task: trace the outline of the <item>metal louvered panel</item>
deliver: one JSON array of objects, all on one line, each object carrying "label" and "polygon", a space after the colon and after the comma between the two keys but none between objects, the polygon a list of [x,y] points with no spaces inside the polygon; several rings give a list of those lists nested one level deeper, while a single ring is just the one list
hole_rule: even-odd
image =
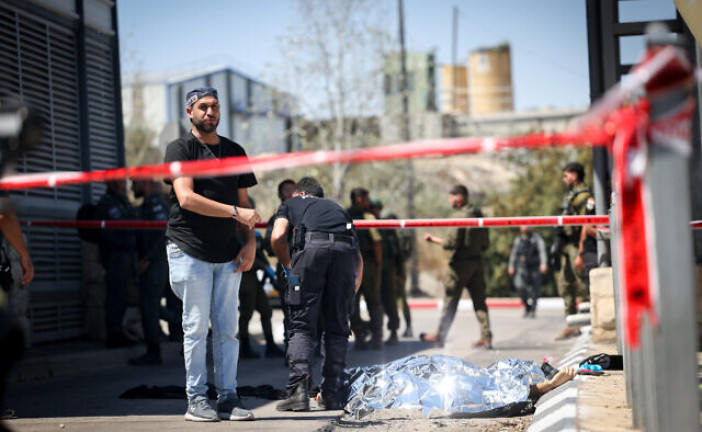
[{"label": "metal louvered panel", "polygon": [[[77,45],[74,30],[6,6],[0,5],[0,36],[5,43],[1,44],[4,62],[0,63],[0,71],[9,78],[3,85],[0,95],[17,94],[26,102],[30,103],[45,117],[47,126],[42,144],[17,162],[16,169],[20,172],[70,171],[80,168],[79,121],[77,114],[78,87],[77,76]],[[80,187],[71,186],[53,189],[38,189],[14,193],[18,195],[38,197],[55,200],[81,202]]]},{"label": "metal louvered panel", "polygon": [[[16,163],[17,172],[73,171],[81,169],[78,67],[78,48],[75,27],[70,21],[56,21],[43,18],[20,7],[0,2],[0,96],[17,95],[43,115],[47,125],[41,145]],[[33,331],[32,342],[40,342],[77,337],[84,333],[82,289],[82,264],[80,242],[74,230],[37,227],[24,228],[35,268],[35,278],[29,287],[32,293],[30,316]],[[36,189],[11,193],[14,199],[24,204],[23,218],[46,217],[50,214],[59,219],[73,217],[70,208],[80,206],[81,192],[79,185],[49,189]]]},{"label": "metal louvered panel", "polygon": [[[89,122],[89,138],[91,159],[91,169],[96,170],[110,169],[118,166],[117,118],[115,104],[114,70],[112,45],[104,41],[97,35],[87,32],[86,39],[86,56]],[[92,199],[95,203],[105,191],[104,185],[94,185],[92,192]]]},{"label": "metal louvered panel", "polygon": [[[38,290],[55,288],[54,284],[60,283],[66,285],[79,286],[82,280],[82,263],[80,245],[80,241],[75,230],[71,229],[59,229],[47,227],[30,227],[25,230],[31,247],[32,257],[35,267],[35,279],[33,283],[37,285]],[[43,282],[47,284],[42,286]]]},{"label": "metal louvered panel", "polygon": [[30,307],[30,318],[32,325],[32,339],[33,343],[47,342],[78,337],[82,335],[84,331],[84,311],[82,299],[64,300],[34,304]]}]

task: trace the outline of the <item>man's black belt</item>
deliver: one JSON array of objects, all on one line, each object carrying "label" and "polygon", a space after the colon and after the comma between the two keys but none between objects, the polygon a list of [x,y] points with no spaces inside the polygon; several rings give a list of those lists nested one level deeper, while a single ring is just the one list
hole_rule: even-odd
[{"label": "man's black belt", "polygon": [[315,232],[314,232],[311,232],[307,234],[310,240],[321,240],[338,241],[347,243],[353,245],[353,238],[351,235],[340,233]]}]

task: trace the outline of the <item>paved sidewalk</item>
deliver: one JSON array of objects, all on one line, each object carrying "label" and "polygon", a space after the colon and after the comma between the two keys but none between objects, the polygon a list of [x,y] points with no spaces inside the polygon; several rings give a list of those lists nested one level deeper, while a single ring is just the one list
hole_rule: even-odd
[{"label": "paved sidewalk", "polygon": [[[341,411],[312,411],[308,413],[280,413],[274,410],[275,401],[245,397],[245,404],[254,410],[258,421],[239,425],[227,422],[204,425],[183,421],[184,400],[128,400],[117,398],[124,390],[140,385],[182,385],[183,373],[179,343],[166,342],[162,345],[164,365],[157,368],[137,368],[126,366],[126,360],[143,352],[143,344],[131,348],[106,350],[102,344],[85,342],[64,343],[34,347],[13,371],[8,394],[10,405],[16,409],[18,418],[6,422],[16,432],[27,432],[63,429],[76,431],[157,430],[191,431],[200,428],[214,430],[242,427],[251,430],[285,429],[290,431],[343,430],[353,427],[389,432],[405,432],[413,430],[451,432],[460,430],[525,431],[531,421],[531,415],[512,418],[486,419],[422,419],[402,420],[380,419],[363,424],[341,425],[338,420]],[[434,330],[440,311],[435,308],[415,308],[412,313],[415,338],[402,338],[401,344],[378,351],[357,351],[351,348],[348,356],[349,366],[380,364],[417,353],[453,355],[484,367],[496,360],[515,357],[539,362],[545,355],[564,358],[574,341],[553,341],[553,336],[562,328],[563,318],[562,311],[545,307],[539,310],[535,319],[525,319],[520,309],[512,307],[492,307],[491,314],[495,336],[495,350],[474,349],[469,344],[479,333],[472,311],[459,312],[444,349],[439,349],[418,340],[418,333]],[[265,383],[281,389],[287,380],[287,372],[281,359],[256,359],[239,362],[239,384],[256,386]],[[252,335],[258,335],[258,318],[251,322]],[[280,321],[280,310],[275,310],[273,324]]]}]

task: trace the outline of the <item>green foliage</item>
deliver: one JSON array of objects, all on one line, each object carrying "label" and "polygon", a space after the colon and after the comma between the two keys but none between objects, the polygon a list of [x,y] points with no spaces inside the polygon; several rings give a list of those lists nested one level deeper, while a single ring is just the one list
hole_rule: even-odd
[{"label": "green foliage", "polygon": [[125,125],[125,153],[126,165],[130,167],[162,163],[163,161],[163,155],[160,150],[151,144],[155,135],[153,131],[147,128],[139,126]]},{"label": "green foliage", "polygon": [[[590,186],[592,159],[591,151],[583,149],[566,148],[534,151],[520,151],[509,154],[508,158],[518,172],[518,176],[513,181],[510,189],[506,193],[490,195],[486,201],[487,207],[491,209],[492,216],[499,217],[528,216],[542,216],[559,214],[559,209],[567,190],[562,181],[562,166],[571,161],[580,161],[586,168],[586,177]],[[513,240],[519,233],[518,229],[492,229],[491,234],[491,246],[486,255],[486,279],[489,296],[509,296],[514,294],[512,284],[507,272],[508,262]],[[549,268],[542,289],[542,296],[557,296],[553,274]],[[544,237],[548,249],[554,239],[554,229],[550,227],[533,229]]]}]

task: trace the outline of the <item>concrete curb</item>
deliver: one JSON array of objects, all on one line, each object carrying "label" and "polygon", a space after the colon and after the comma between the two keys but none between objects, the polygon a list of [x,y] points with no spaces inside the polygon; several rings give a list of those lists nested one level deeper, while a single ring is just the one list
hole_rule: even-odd
[{"label": "concrete curb", "polygon": [[[443,299],[426,298],[426,299],[417,298],[413,299],[408,299],[408,304],[411,309],[434,309],[441,310],[443,306]],[[519,298],[487,298],[486,301],[488,308],[521,308],[524,306]],[[542,298],[538,300],[537,310],[543,310],[564,309],[564,303],[562,298],[555,297],[551,298]],[[458,310],[473,310],[473,304],[471,299],[461,299],[459,302]],[[366,306],[362,303],[362,308]]]},{"label": "concrete curb", "polygon": [[[577,378],[545,395],[538,401],[531,425],[527,431],[531,432],[552,432],[577,431],[577,414],[578,382]],[[584,358],[591,340],[591,327],[581,327],[582,334],[576,341],[574,347],[559,363],[557,367],[579,364]]]}]

